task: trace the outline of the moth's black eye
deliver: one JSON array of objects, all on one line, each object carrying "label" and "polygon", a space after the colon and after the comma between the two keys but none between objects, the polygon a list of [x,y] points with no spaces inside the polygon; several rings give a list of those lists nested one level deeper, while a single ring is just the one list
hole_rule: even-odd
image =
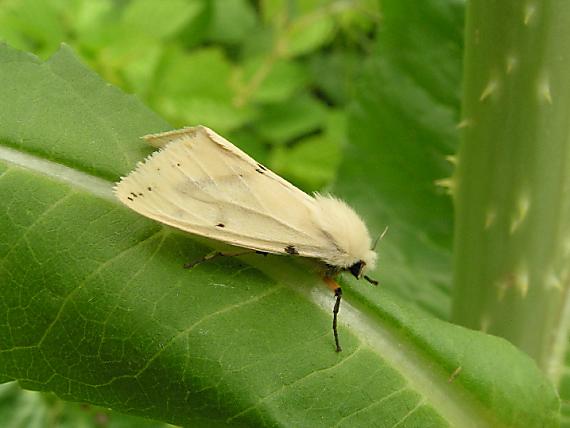
[{"label": "moth's black eye", "polygon": [[363,269],[366,264],[364,261],[360,260],[349,267],[349,271],[358,279],[361,277]]}]

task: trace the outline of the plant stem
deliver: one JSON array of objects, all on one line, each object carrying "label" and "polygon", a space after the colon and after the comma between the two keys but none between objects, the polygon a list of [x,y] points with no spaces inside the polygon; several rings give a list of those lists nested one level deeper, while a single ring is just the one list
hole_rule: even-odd
[{"label": "plant stem", "polygon": [[456,225],[453,320],[461,324],[507,338],[534,358],[542,369],[557,383],[567,340],[568,294],[570,274],[570,3],[566,0],[476,0],[469,2],[467,12],[463,110],[463,135],[454,182]]}]

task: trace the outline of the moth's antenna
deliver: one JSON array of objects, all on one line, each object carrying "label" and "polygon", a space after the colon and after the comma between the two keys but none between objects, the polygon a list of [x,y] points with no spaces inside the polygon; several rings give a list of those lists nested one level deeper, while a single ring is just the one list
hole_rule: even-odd
[{"label": "moth's antenna", "polygon": [[374,251],[379,241],[384,237],[387,232],[389,228],[389,226],[386,226],[383,232],[378,236],[374,242],[374,243],[371,249]]},{"label": "moth's antenna", "polygon": [[364,277],[367,281],[373,285],[377,286],[380,283],[376,280],[371,278],[366,275],[364,275]]}]

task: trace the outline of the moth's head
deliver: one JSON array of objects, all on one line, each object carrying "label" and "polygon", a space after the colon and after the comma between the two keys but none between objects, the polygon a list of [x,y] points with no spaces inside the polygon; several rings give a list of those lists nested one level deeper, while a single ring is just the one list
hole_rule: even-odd
[{"label": "moth's head", "polygon": [[374,269],[376,265],[377,253],[373,250],[367,250],[367,252],[357,261],[348,267],[347,269],[356,279],[361,279],[369,269]]},{"label": "moth's head", "polygon": [[348,269],[355,278],[359,279],[362,277],[366,264],[363,260],[359,260],[359,261],[355,263],[351,266]]}]

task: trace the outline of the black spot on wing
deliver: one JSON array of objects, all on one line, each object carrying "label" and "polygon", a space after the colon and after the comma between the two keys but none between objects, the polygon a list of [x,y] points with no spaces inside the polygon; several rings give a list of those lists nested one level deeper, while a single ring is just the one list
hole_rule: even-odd
[{"label": "black spot on wing", "polygon": [[288,245],[285,249],[284,248],[285,252],[291,255],[299,255],[299,253],[296,248],[292,245]]},{"label": "black spot on wing", "polygon": [[267,168],[261,164],[259,163],[257,163],[258,170],[259,169],[263,171],[267,171]]},{"label": "black spot on wing", "polygon": [[259,174],[264,174],[264,170],[260,169],[261,168],[256,168],[256,172],[261,173]]},{"label": "black spot on wing", "polygon": [[218,223],[216,226],[216,227],[223,228],[226,226],[222,223]]}]

